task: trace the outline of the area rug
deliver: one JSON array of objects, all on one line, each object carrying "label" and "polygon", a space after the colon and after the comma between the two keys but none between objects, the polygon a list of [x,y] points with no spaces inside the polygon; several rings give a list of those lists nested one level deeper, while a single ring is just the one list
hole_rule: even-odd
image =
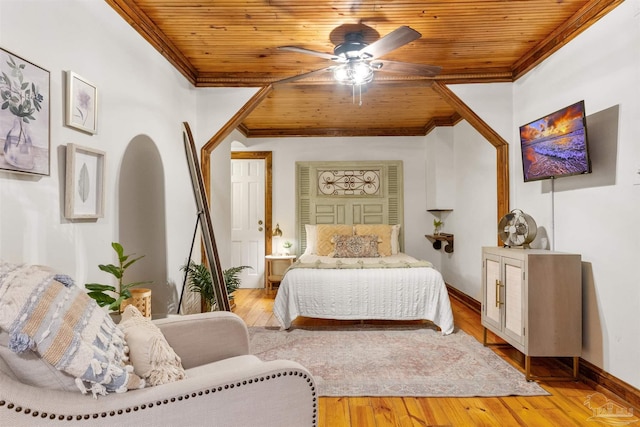
[{"label": "area rug", "polygon": [[500,396],[520,395],[525,396],[550,394],[534,382],[527,382],[525,376],[471,336],[459,330],[445,337],[436,329],[407,327],[369,327],[365,325],[357,327],[320,328],[283,330],[249,327],[251,353],[264,360],[286,359],[295,361],[306,367],[313,374],[319,396],[389,396],[444,397]]}]

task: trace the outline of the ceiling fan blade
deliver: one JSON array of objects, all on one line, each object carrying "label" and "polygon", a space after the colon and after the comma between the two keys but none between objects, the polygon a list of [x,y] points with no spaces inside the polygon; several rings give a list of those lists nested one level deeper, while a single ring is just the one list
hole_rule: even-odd
[{"label": "ceiling fan blade", "polygon": [[[426,77],[433,77],[440,73],[442,67],[431,65],[392,61],[382,60],[376,60],[372,65],[374,69],[378,69],[379,71]],[[376,66],[381,63],[381,68]]]},{"label": "ceiling fan blade", "polygon": [[307,54],[335,61],[340,59],[338,56],[331,54],[312,50],[294,46],[281,46],[277,49],[293,51],[295,52]]},{"label": "ceiling fan blade", "polygon": [[421,37],[421,34],[415,30],[407,26],[402,26],[367,46],[359,51],[360,56],[366,59],[380,57],[402,46]]},{"label": "ceiling fan blade", "polygon": [[325,68],[305,73],[294,76],[277,81],[272,84],[276,85],[287,83],[299,80],[322,74],[333,70],[335,66],[331,66]]}]

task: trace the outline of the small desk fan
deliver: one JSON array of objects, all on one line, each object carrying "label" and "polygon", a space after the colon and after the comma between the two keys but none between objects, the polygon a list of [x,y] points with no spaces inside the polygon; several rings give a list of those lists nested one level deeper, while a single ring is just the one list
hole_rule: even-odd
[{"label": "small desk fan", "polygon": [[516,247],[529,248],[531,242],[535,239],[537,231],[537,227],[536,223],[532,217],[518,209],[514,209],[500,220],[498,226],[498,230],[499,237],[506,247]]}]

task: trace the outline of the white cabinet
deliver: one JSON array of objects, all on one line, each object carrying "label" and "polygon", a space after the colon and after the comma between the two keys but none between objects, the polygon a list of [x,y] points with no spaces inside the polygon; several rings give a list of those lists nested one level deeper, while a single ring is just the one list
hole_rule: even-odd
[{"label": "white cabinet", "polygon": [[484,342],[487,346],[486,333],[489,330],[526,355],[525,364],[527,379],[533,379],[530,370],[530,357],[573,357],[574,365],[574,377],[577,377],[578,362],[582,346],[582,312],[581,255],[542,250],[495,247],[485,247],[482,252],[483,266],[482,308],[481,319],[484,330]]}]

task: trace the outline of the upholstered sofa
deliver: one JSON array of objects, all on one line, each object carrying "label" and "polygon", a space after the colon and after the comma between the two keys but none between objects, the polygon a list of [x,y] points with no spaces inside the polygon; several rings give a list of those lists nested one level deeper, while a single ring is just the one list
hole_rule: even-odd
[{"label": "upholstered sofa", "polygon": [[213,312],[193,315],[175,316],[153,321],[163,333],[167,341],[180,357],[186,373],[186,378],[166,384],[119,393],[112,393],[95,398],[90,394],[82,394],[78,391],[63,391],[40,388],[23,382],[11,359],[18,356],[0,345],[0,426],[71,426],[76,425],[99,426],[242,426],[317,426],[317,400],[313,378],[304,367],[294,362],[281,360],[264,362],[249,353],[249,339],[247,327],[239,317],[230,312]]}]

